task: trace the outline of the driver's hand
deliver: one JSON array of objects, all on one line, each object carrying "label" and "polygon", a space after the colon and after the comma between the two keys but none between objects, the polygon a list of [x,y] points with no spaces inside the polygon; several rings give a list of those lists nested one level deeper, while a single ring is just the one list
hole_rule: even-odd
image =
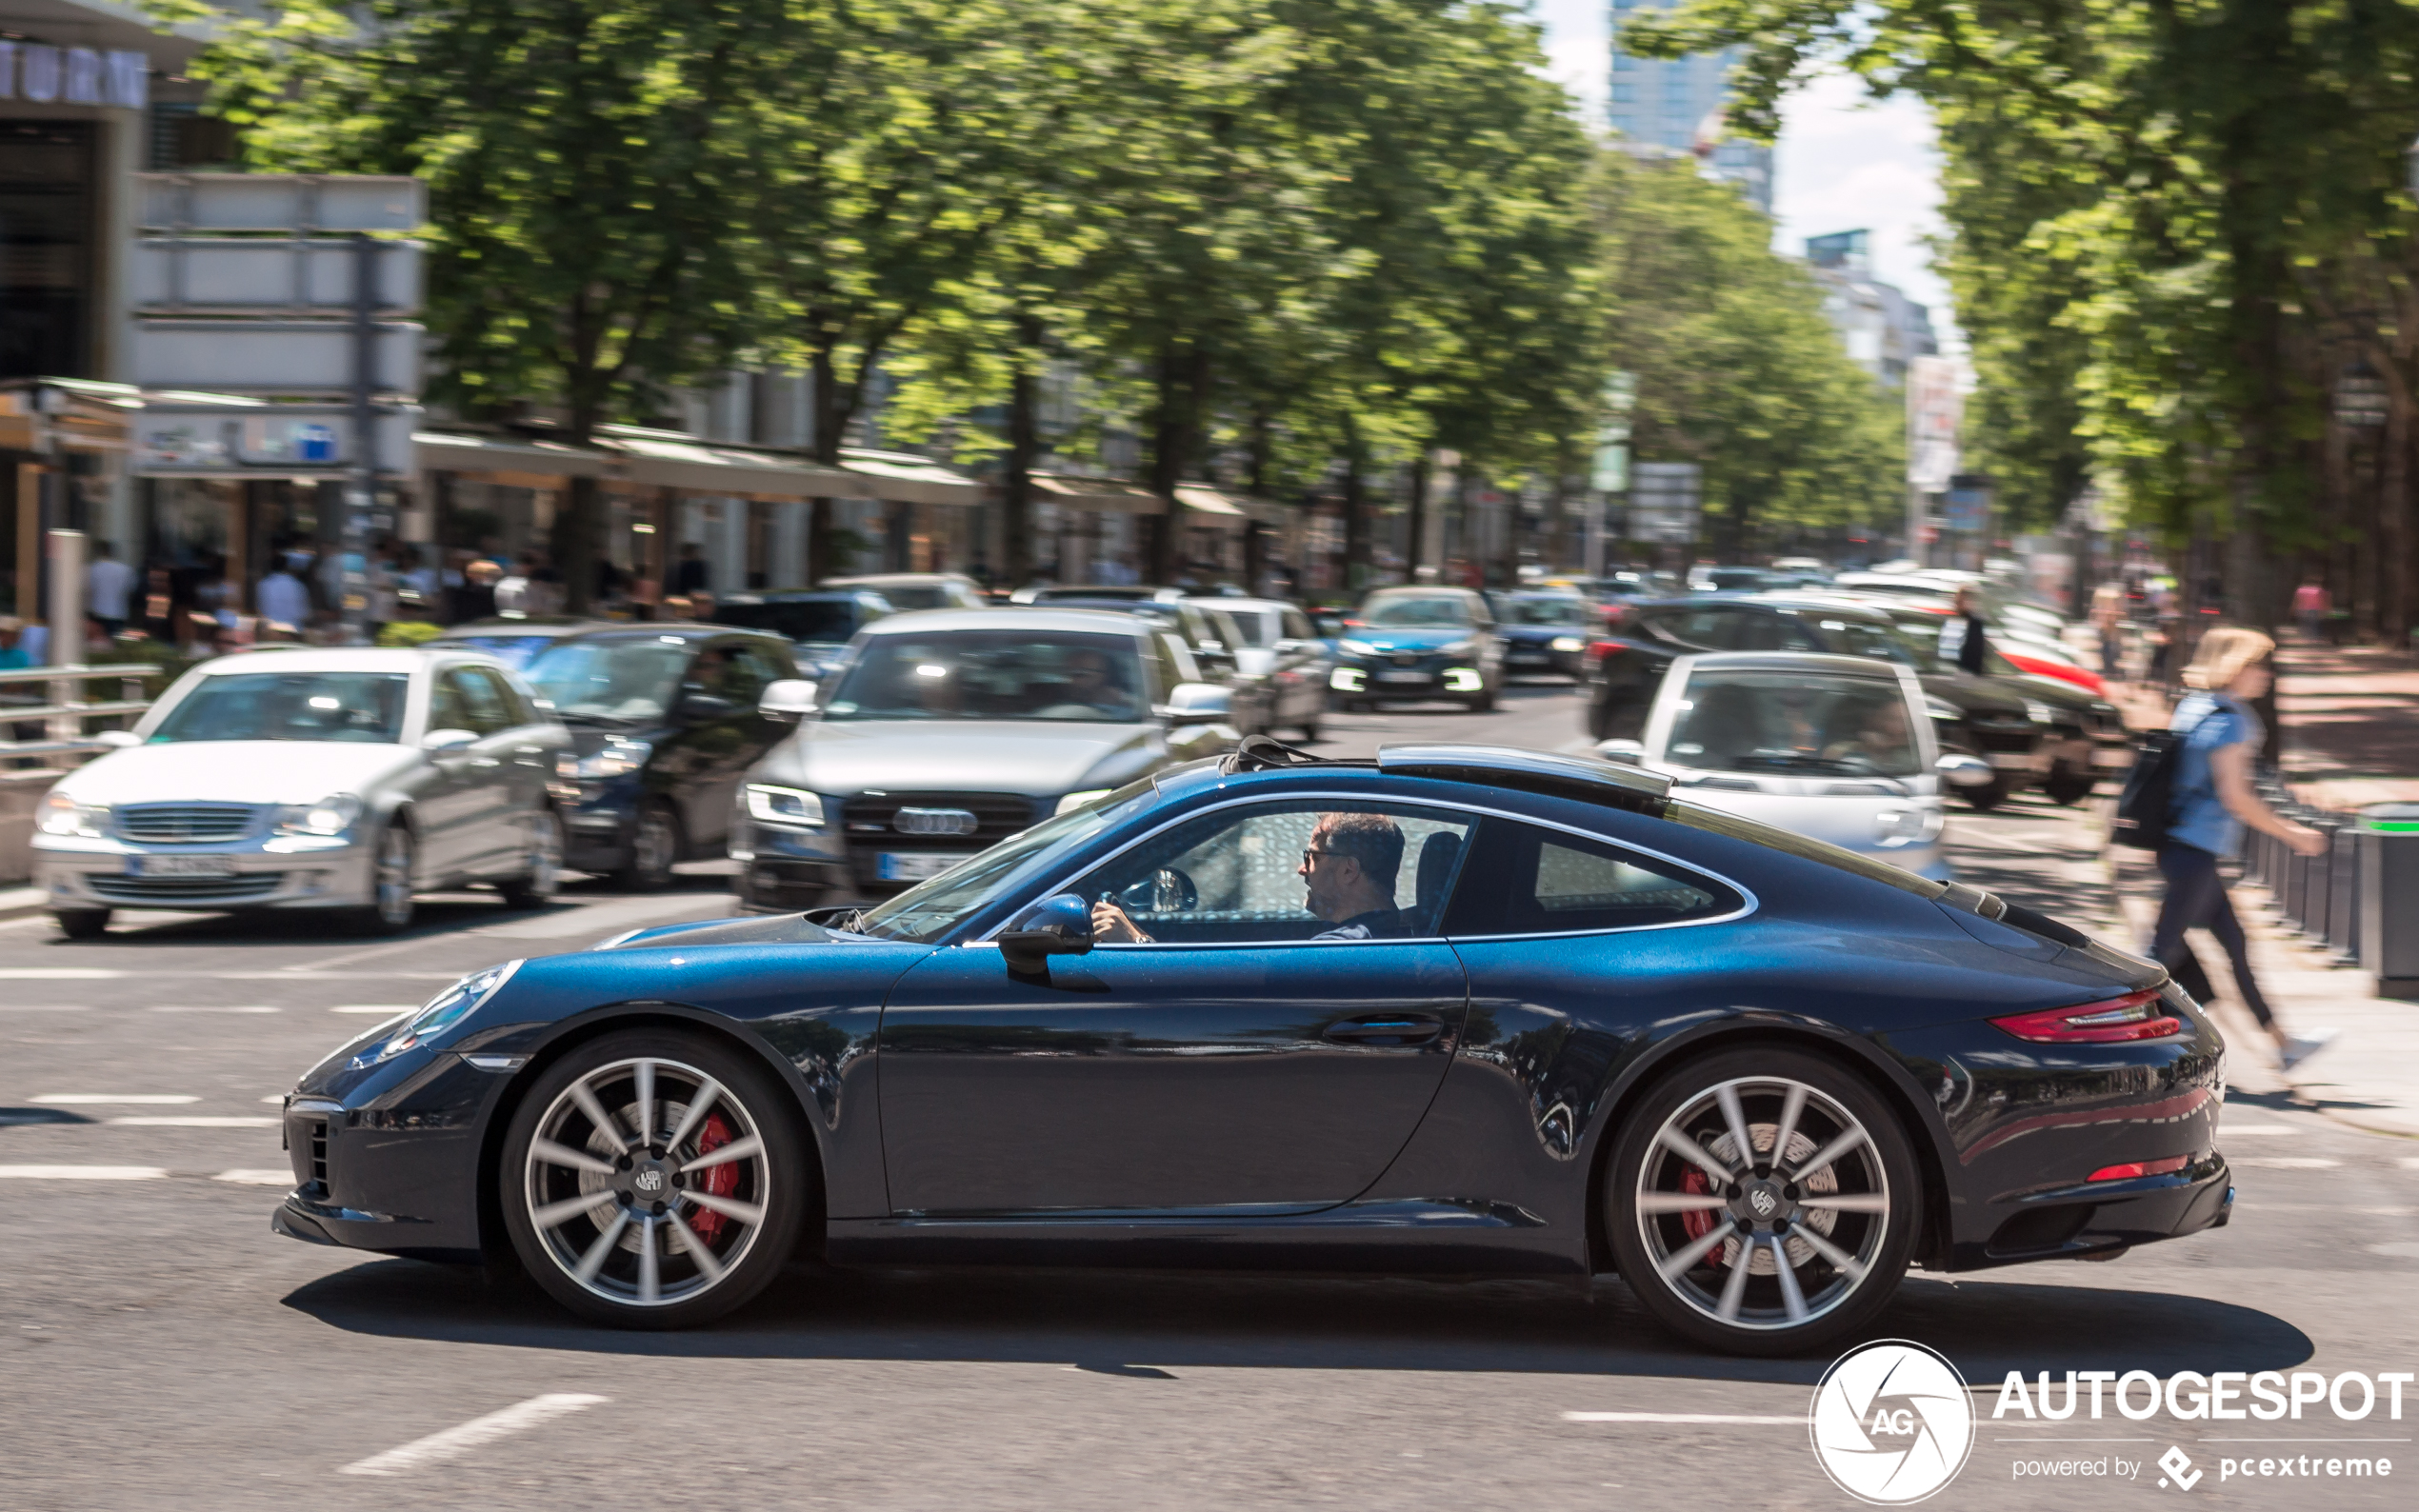
[{"label": "driver's hand", "polygon": [[1139,929],[1126,913],[1113,903],[1103,900],[1094,905],[1091,911],[1092,933],[1096,943],[1149,943],[1150,937]]}]

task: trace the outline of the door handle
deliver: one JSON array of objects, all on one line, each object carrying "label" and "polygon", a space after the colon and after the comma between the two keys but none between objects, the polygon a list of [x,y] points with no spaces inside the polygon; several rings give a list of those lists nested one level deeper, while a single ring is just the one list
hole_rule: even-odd
[{"label": "door handle", "polygon": [[1323,1031],[1324,1039],[1343,1043],[1406,1045],[1424,1044],[1439,1036],[1446,1027],[1441,1020],[1423,1014],[1374,1014],[1331,1023]]}]

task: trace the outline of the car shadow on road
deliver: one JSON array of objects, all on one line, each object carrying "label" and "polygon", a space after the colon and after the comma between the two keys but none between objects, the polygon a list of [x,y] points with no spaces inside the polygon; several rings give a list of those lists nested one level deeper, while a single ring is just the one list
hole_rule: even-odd
[{"label": "car shadow on road", "polygon": [[[628,1332],[587,1326],[521,1282],[490,1285],[477,1271],[381,1260],[320,1279],[292,1291],[284,1303],[337,1329],[387,1338],[651,1357],[1058,1363],[1104,1373],[1150,1378],[1192,1366],[1537,1373],[1814,1384],[1829,1358],[1736,1360],[1699,1350],[1652,1324],[1621,1282],[1606,1277],[1585,1290],[1553,1282],[1494,1281],[1454,1283],[1389,1279],[1314,1279],[1104,1271],[840,1270],[793,1265],[765,1296],[721,1323],[685,1333]],[[2007,1372],[2238,1370],[2287,1369],[2310,1358],[2313,1343],[2290,1323],[2256,1309],[2160,1290],[1996,1282],[1962,1283],[1915,1275],[1866,1335],[1912,1339],[1943,1351],[1976,1383],[2000,1382]]]}]

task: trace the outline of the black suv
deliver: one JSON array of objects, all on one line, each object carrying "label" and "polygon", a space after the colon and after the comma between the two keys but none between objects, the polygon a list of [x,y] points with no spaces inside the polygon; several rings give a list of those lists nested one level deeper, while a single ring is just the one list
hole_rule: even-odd
[{"label": "black suv", "polygon": [[1607,624],[1586,651],[1580,681],[1587,697],[1587,728],[1595,739],[1638,739],[1665,670],[1682,655],[1731,651],[1800,651],[1866,656],[1915,666],[1929,701],[1937,741],[1943,754],[1972,755],[1991,765],[1998,780],[1958,791],[1977,808],[1991,808],[2012,791],[2049,779],[2055,751],[2055,705],[2002,678],[1970,676],[1920,653],[1888,611],[1822,595],[1788,593],[1703,594],[1605,607]]},{"label": "black suv", "polygon": [[566,818],[566,865],[612,875],[625,885],[650,890],[667,885],[677,861],[722,856],[739,786],[749,769],[789,731],[758,712],[761,694],[768,684],[797,677],[790,642],[782,636],[722,626],[677,622],[612,625],[558,636],[522,666],[522,673],[570,728],[574,748],[558,767],[558,799]]}]

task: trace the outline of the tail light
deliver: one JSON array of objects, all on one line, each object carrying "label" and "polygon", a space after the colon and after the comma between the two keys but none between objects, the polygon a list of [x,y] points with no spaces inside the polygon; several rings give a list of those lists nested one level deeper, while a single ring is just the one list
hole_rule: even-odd
[{"label": "tail light", "polygon": [[1600,664],[1608,657],[1624,649],[1618,642],[1608,640],[1598,640],[1590,643],[1587,647],[1585,654],[1586,660],[1591,665]]},{"label": "tail light", "polygon": [[1600,606],[1598,610],[1601,627],[1608,630],[1616,630],[1625,627],[1630,616],[1630,606],[1618,603],[1609,603]]},{"label": "tail light", "polygon": [[2161,1039],[2182,1032],[2183,1021],[2166,1012],[2162,994],[2152,989],[2089,1004],[1992,1019],[1992,1025],[2023,1041],[2051,1044],[2115,1043]]},{"label": "tail light", "polygon": [[2128,1163],[2099,1168],[2087,1179],[2089,1183],[2124,1180],[2174,1173],[2183,1169],[2189,1162],[2189,1156],[2178,1156],[2150,1161]]}]

